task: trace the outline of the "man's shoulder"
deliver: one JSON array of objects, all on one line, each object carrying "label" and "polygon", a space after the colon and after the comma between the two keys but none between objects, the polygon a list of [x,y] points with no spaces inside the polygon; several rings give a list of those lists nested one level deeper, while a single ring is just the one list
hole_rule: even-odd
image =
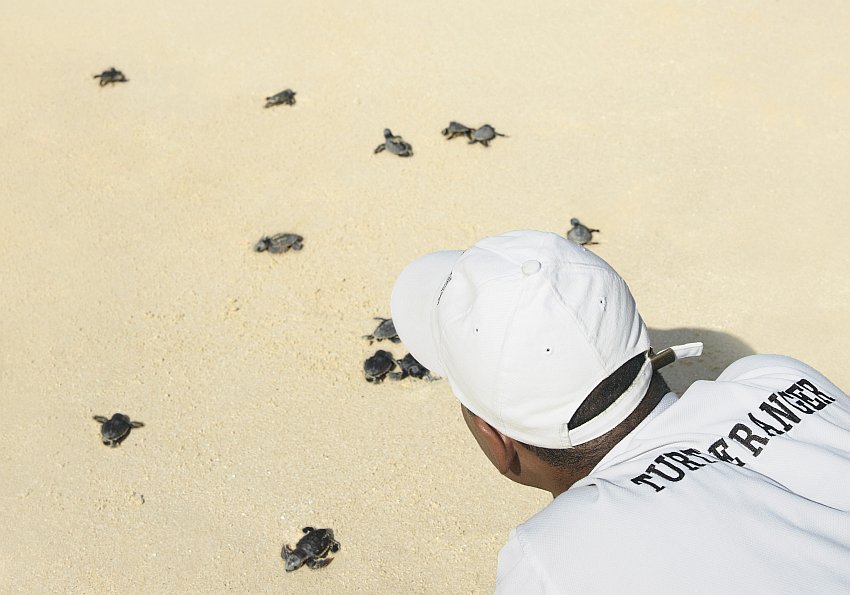
[{"label": "man's shoulder", "polygon": [[[576,592],[619,592],[646,580],[646,569],[662,564],[670,553],[666,542],[685,527],[697,526],[696,531],[709,529],[699,518],[695,519],[683,502],[663,502],[619,484],[596,477],[592,483],[573,487],[560,495],[545,508],[513,530],[499,557],[499,576],[497,593],[540,593],[565,592],[567,586]],[[645,569],[642,575],[639,566]]]},{"label": "man's shoulder", "polygon": [[[847,395],[823,374],[808,364],[789,356],[772,354],[758,354],[744,357],[727,366],[714,381],[700,380],[693,383],[682,395],[680,401],[694,403],[700,398],[715,399],[719,396],[744,398],[748,396],[758,400],[765,391],[783,390],[801,381],[806,386],[817,387],[835,397]],[[712,400],[712,406],[723,404],[727,405],[733,403],[728,398],[722,401]]]},{"label": "man's shoulder", "polygon": [[[850,517],[845,508],[825,506],[812,499],[800,497],[778,483],[729,464],[694,458],[674,476],[673,465],[662,468],[672,481],[660,491],[596,477],[592,483],[571,488],[513,531],[499,559],[499,593],[547,593],[567,591],[590,593],[647,592],[680,592],[711,593],[727,590],[788,592],[802,592],[811,585],[811,592],[836,592],[836,584],[850,585],[846,561],[850,546]],[[805,564],[798,558],[801,551],[810,552],[819,565]],[[729,540],[730,535],[747,535],[747,540]]]},{"label": "man's shoulder", "polygon": [[[559,543],[559,547],[572,551],[572,556],[581,557],[586,552],[597,552],[613,539],[624,525],[658,512],[657,504],[636,489],[623,489],[625,483],[596,477],[590,478],[582,485],[576,485],[560,495],[543,509],[515,529],[515,537],[524,547],[533,549],[540,544]],[[580,540],[564,539],[564,527],[569,527],[572,537],[582,536]]]},{"label": "man's shoulder", "polygon": [[717,381],[729,381],[744,380],[761,376],[771,375],[772,376],[792,374],[805,374],[823,376],[819,372],[807,364],[790,356],[774,354],[754,354],[737,360],[731,364],[717,377]]}]

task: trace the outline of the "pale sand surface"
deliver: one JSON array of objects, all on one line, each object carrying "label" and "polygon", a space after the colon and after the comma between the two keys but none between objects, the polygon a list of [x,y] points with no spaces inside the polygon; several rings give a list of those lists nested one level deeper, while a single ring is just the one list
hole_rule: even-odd
[{"label": "pale sand surface", "polygon": [[[731,3],[703,2],[583,3],[403,2],[126,2],[9,2],[0,25],[0,469],[0,591],[104,592],[491,592],[498,553],[511,528],[547,504],[547,495],[509,483],[491,468],[467,432],[446,381],[366,384],[361,369],[374,316],[388,316],[391,283],[404,264],[428,250],[466,247],[482,236],[520,227],[566,232],[571,215],[602,229],[596,250],[628,279],[658,345],[705,339],[706,357],[669,370],[674,387],[715,374],[734,358],[754,351],[787,353],[815,365],[846,390],[850,385],[845,348],[850,330],[848,134],[850,130],[850,5],[844,2]],[[308,524],[333,527],[343,547],[328,569],[285,574],[278,552]],[[103,447],[92,415],[119,411],[147,423],[115,450]],[[505,134],[488,148],[443,139],[438,132],[454,119],[474,126],[488,122]],[[303,251],[275,256],[250,251],[261,234],[295,230],[306,237]],[[413,159],[372,153],[387,126],[414,145]],[[298,92],[296,106],[263,110],[263,98],[290,86]],[[101,89],[91,76],[114,64],[131,82]]]}]

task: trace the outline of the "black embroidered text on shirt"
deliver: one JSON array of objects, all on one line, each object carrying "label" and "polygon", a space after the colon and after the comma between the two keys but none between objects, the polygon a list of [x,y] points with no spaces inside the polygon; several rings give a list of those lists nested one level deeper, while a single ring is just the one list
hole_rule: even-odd
[{"label": "black embroidered text on shirt", "polygon": [[645,472],[630,479],[636,485],[646,485],[658,492],[665,488],[665,484],[681,481],[689,471],[694,471],[706,465],[720,461],[742,466],[747,465],[744,461],[728,452],[730,446],[742,445],[748,452],[749,456],[756,457],[760,455],[772,437],[781,435],[789,431],[804,418],[834,402],[835,398],[821,391],[808,379],[800,379],[787,389],[772,394],[760,404],[757,411],[748,413],[746,421],[737,423],[728,431],[728,438],[720,438],[707,447],[708,456],[693,448],[661,454],[646,468]]}]

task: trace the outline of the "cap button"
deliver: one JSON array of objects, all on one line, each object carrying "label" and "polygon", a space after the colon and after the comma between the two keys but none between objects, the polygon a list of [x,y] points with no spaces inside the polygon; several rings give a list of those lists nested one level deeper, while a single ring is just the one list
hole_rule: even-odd
[{"label": "cap button", "polygon": [[528,276],[532,275],[536,273],[540,270],[542,266],[540,262],[536,260],[529,260],[522,263],[521,269],[524,275]]}]

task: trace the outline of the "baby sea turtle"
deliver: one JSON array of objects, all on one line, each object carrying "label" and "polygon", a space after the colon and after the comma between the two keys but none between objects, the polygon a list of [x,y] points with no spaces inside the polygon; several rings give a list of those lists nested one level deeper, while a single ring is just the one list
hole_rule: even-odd
[{"label": "baby sea turtle", "polygon": [[397,366],[392,354],[384,350],[377,350],[375,354],[365,360],[363,368],[366,379],[369,383],[379,383],[383,381],[389,372]]},{"label": "baby sea turtle", "polygon": [[120,82],[128,82],[128,80],[122,72],[113,67],[104,71],[100,74],[94,76],[93,78],[100,78],[99,85],[103,86]]},{"label": "baby sea turtle", "polygon": [[363,338],[368,339],[371,345],[374,341],[388,340],[394,343],[400,342],[399,338],[392,320],[379,317],[375,317],[374,319],[380,321],[380,322],[372,334],[364,335]]},{"label": "baby sea turtle", "polygon": [[450,140],[457,136],[463,135],[470,139],[473,129],[455,121],[452,121],[447,128],[442,130],[442,134],[447,137],[447,140]]},{"label": "baby sea turtle", "polygon": [[329,528],[318,529],[311,527],[303,527],[304,534],[293,549],[288,545],[284,545],[281,551],[281,556],[285,562],[285,572],[291,572],[305,564],[312,569],[318,569],[327,566],[334,559],[327,557],[329,553],[336,553],[341,547],[340,543],[335,540],[333,530]]},{"label": "baby sea turtle", "polygon": [[297,234],[291,233],[281,233],[270,237],[265,235],[255,244],[254,249],[257,252],[268,251],[275,254],[280,253],[287,252],[290,248],[297,251],[303,249],[303,237]]},{"label": "baby sea turtle", "polygon": [[393,372],[389,373],[389,377],[394,380],[400,380],[409,376],[414,378],[425,379],[430,381],[433,380],[430,371],[421,364],[409,353],[402,359],[396,361],[401,369],[401,372]]},{"label": "baby sea turtle", "polygon": [[121,413],[116,413],[109,419],[103,416],[96,415],[92,418],[102,424],[101,431],[103,444],[113,447],[117,447],[127,436],[132,428],[137,428],[145,426],[143,422],[135,421],[131,421],[129,417]]},{"label": "baby sea turtle", "polygon": [[264,107],[267,108],[282,104],[290,105],[290,106],[295,104],[295,97],[296,93],[290,89],[285,89],[285,90],[266,98],[266,103]]},{"label": "baby sea turtle", "polygon": [[577,218],[572,218],[570,221],[572,227],[566,235],[567,239],[582,245],[589,244],[598,244],[592,241],[593,233],[597,233],[601,230],[589,228],[581,223]]},{"label": "baby sea turtle", "polygon": [[393,135],[390,129],[385,129],[384,132],[385,142],[378,146],[374,151],[375,154],[379,153],[386,149],[390,152],[401,157],[408,157],[413,155],[412,146],[404,140],[401,136]]},{"label": "baby sea turtle", "polygon": [[490,124],[486,124],[471,132],[469,145],[479,142],[486,147],[489,146],[489,142],[497,136],[505,137],[507,135],[496,132],[494,128]]}]

